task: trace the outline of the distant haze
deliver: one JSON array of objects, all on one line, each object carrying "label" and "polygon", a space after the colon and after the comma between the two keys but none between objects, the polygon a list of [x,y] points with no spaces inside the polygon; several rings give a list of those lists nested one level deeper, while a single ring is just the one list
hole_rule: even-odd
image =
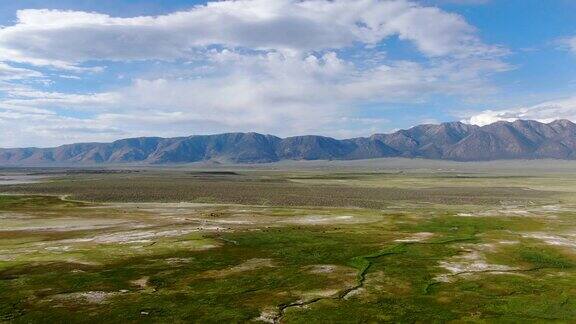
[{"label": "distant haze", "polygon": [[576,124],[566,120],[558,120],[547,124],[528,120],[518,120],[513,122],[498,122],[483,126],[478,126],[455,122],[439,124],[426,124],[388,134],[376,134],[372,136],[338,140],[328,137],[309,135],[283,138],[255,133],[230,133],[215,135],[201,135],[173,138],[148,137],[124,139],[109,143],[84,143],[65,145],[54,148],[28,148],[0,149],[0,163],[5,165],[96,164],[126,163],[151,164],[186,163],[205,161],[224,163],[265,163],[286,160],[352,160],[391,157],[400,157],[463,161],[484,161],[506,159],[576,159]]}]

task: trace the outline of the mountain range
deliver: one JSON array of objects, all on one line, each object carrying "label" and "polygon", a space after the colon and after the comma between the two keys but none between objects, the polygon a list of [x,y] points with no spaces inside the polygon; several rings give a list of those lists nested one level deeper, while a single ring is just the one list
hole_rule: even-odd
[{"label": "mountain range", "polygon": [[210,161],[237,163],[263,163],[284,160],[346,160],[396,157],[438,159],[461,161],[483,161],[505,159],[576,159],[576,124],[566,120],[557,120],[548,124],[530,120],[518,120],[513,122],[502,121],[481,127],[458,122],[451,122],[439,124],[425,124],[387,134],[376,134],[371,136],[339,140],[329,137],[308,135],[283,138],[255,133],[229,133],[214,135],[200,135],[172,138],[148,137],[123,139],[108,143],[83,143],[64,145],[52,148],[16,148],[0,149],[0,165],[86,164],[127,163],[159,164]]}]

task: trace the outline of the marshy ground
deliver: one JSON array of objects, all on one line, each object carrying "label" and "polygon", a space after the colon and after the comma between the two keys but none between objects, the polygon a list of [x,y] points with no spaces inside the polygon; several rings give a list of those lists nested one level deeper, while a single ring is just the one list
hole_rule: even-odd
[{"label": "marshy ground", "polygon": [[147,169],[123,171],[67,170],[3,170],[4,176],[13,180],[1,186],[0,207],[0,321],[20,323],[73,322],[268,322],[272,323],[351,322],[576,322],[576,176],[567,171],[517,170],[491,168],[483,171],[424,169],[400,171],[346,169],[342,170],[198,170],[182,168],[173,170]]}]

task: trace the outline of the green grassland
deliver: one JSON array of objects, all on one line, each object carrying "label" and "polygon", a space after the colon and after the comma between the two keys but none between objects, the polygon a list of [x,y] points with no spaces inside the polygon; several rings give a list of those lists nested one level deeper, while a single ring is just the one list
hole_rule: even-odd
[{"label": "green grassland", "polygon": [[[462,323],[576,322],[576,177],[570,172],[546,172],[530,170],[415,170],[403,171],[369,170],[263,169],[199,170],[191,168],[156,169],[149,168],[122,172],[49,170],[49,177],[36,182],[0,186],[0,298],[0,322],[26,323],[181,322],[213,323],[234,322],[307,323],[447,322]],[[3,170],[9,172],[46,174],[46,170]]]}]

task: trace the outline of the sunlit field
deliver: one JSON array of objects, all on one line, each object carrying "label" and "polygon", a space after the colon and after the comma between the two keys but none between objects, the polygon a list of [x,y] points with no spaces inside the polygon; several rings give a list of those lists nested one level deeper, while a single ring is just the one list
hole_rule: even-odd
[{"label": "sunlit field", "polygon": [[0,203],[0,320],[18,323],[73,322],[258,322],[281,323],[339,322],[509,322],[576,321],[576,178],[571,171],[501,168],[497,165],[477,170],[424,167],[404,170],[364,168],[240,168],[201,170],[195,168],[100,170],[31,169],[3,170]]}]

